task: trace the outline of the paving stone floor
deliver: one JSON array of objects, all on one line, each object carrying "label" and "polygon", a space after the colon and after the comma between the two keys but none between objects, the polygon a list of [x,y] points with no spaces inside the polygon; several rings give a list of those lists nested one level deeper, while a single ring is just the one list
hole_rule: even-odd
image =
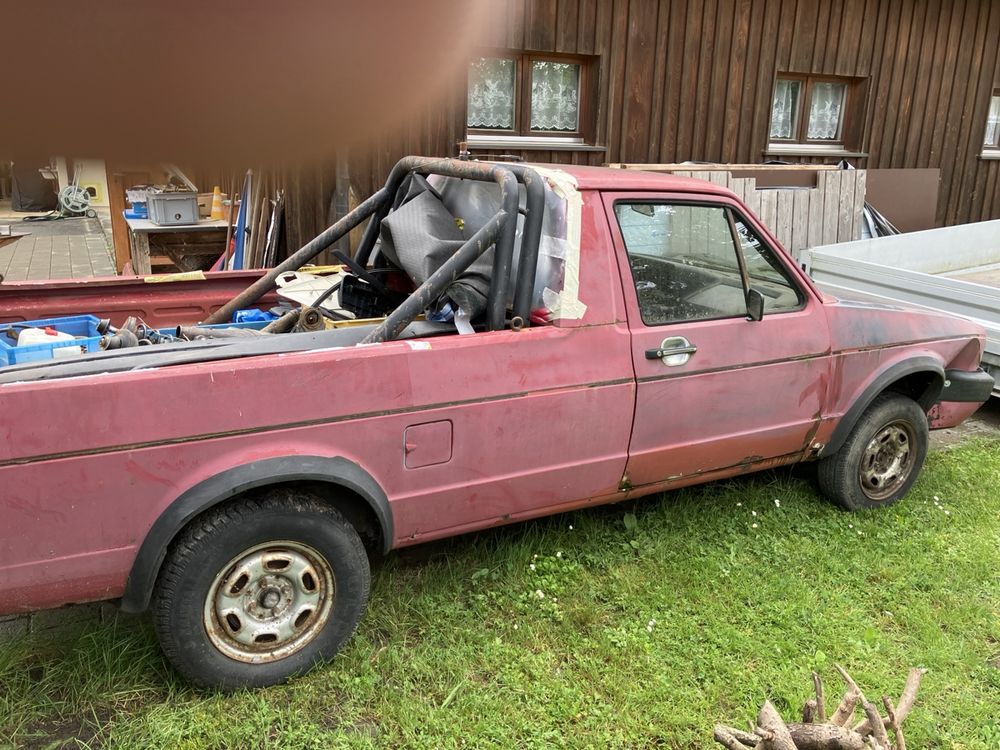
[{"label": "paving stone floor", "polygon": [[5,281],[37,280],[110,276],[115,276],[114,262],[99,219],[71,218],[52,221],[27,222],[0,218],[0,224],[10,224],[14,233],[30,233],[17,241],[0,248],[0,273]]}]

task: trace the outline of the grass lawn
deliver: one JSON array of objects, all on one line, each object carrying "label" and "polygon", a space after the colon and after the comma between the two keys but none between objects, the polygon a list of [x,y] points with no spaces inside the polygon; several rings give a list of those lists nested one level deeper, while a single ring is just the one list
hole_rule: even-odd
[{"label": "grass lawn", "polygon": [[195,692],[173,675],[160,657],[147,620],[121,618],[115,627],[93,625],[74,637],[41,637],[0,646],[0,747],[185,748],[715,747],[710,736],[716,721],[744,727],[768,696],[788,720],[797,717],[811,689],[810,669],[825,677],[829,705],[842,693],[832,664],[843,663],[871,697],[899,694],[909,666],[927,667],[917,706],[906,722],[909,747],[1000,748],[1000,440],[979,440],[930,455],[923,475],[906,500],[888,510],[850,515],[820,500],[804,471],[769,473],[677,492],[635,503],[583,511],[395,553],[375,568],[371,605],[356,637],[332,664],[281,687],[226,697]]}]

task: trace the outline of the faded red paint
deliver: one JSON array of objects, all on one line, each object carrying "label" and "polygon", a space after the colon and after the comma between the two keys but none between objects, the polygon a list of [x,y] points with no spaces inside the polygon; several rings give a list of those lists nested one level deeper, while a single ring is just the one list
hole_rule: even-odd
[{"label": "faded red paint", "polygon": [[[166,327],[200,322],[264,273],[259,270],[246,271],[231,271],[205,274],[205,279],[165,281],[163,276],[155,277],[158,282],[150,283],[140,276],[14,282],[0,284],[0,323],[42,319],[85,312],[120,323],[129,315],[141,317],[151,327]],[[261,304],[277,304],[278,298],[272,293],[262,300]]]},{"label": "faded red paint", "polygon": [[[370,472],[388,496],[395,524],[395,547],[532,517],[789,463],[814,455],[865,387],[895,362],[920,353],[947,367],[974,367],[982,331],[967,321],[930,313],[848,304],[820,295],[787,255],[781,256],[808,299],[800,311],[766,316],[760,322],[732,319],[645,327],[640,319],[623,247],[607,208],[615,198],[698,195],[705,201],[741,205],[731,192],[705,182],[634,172],[567,167],[584,193],[580,299],[588,306],[584,318],[525,329],[185,365],[168,368],[0,387],[0,518],[0,613],[121,596],[138,547],[159,515],[186,490],[228,469],[268,457],[297,455],[346,457]],[[8,321],[15,300],[32,299],[29,318],[65,313],[142,314],[152,326],[196,320],[248,280],[225,273],[218,281],[136,286],[135,281],[59,285],[53,295],[0,291]],[[686,365],[668,370],[643,356],[666,336],[683,334],[700,348]],[[952,426],[967,414],[967,406],[942,404],[932,426]],[[407,450],[429,457],[409,469]],[[412,443],[448,439],[452,446]],[[778,248],[763,226],[754,227]]]}]

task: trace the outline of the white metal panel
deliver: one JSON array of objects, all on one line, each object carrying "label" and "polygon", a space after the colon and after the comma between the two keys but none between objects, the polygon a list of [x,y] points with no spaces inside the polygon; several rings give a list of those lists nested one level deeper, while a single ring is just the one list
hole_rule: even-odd
[{"label": "white metal panel", "polygon": [[860,298],[885,302],[903,302],[963,316],[973,320],[988,329],[984,361],[1000,366],[1000,288],[938,274],[984,270],[1000,264],[1000,221],[992,221],[818,247],[806,253],[806,268],[820,286],[836,296]]}]

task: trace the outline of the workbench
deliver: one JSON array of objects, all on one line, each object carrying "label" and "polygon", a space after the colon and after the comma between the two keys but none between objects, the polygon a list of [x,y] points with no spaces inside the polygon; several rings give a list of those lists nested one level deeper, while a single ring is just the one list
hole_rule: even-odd
[{"label": "workbench", "polygon": [[[180,262],[185,254],[204,256],[214,254],[215,259],[223,252],[228,224],[226,220],[201,220],[197,224],[166,226],[157,225],[148,219],[134,219],[126,217],[130,239],[132,272],[137,275],[148,275],[152,273],[150,245],[151,236],[155,235],[163,241],[156,244],[170,246],[165,251],[178,266],[181,271],[194,270],[180,267]],[[175,237],[179,242],[171,242]]]}]

